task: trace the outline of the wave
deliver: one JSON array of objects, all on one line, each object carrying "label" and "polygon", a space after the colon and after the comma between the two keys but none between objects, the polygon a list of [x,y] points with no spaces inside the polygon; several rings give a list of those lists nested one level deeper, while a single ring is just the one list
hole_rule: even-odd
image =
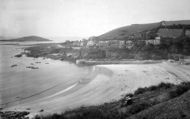
[{"label": "wave", "polygon": [[70,90],[78,85],[78,83],[76,83],[68,87],[67,88],[60,91],[54,94],[47,97],[46,96],[46,100],[47,98],[51,98],[62,94]]}]

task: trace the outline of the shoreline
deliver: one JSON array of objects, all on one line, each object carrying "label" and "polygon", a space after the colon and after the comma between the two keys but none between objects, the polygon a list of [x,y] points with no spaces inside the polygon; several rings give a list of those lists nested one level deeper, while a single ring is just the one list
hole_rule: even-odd
[{"label": "shoreline", "polygon": [[[93,90],[96,89],[94,92],[96,92],[92,95],[91,96],[95,95],[94,94],[99,95],[104,91],[110,90],[112,94],[115,93],[114,96],[123,94],[124,92],[127,88],[124,84],[126,82],[121,78],[124,77],[130,79],[134,82],[133,79],[138,77],[134,77],[133,78],[133,74],[137,74],[136,73],[135,68],[138,69],[138,74],[143,75],[139,77],[141,80],[144,75],[146,75],[150,78],[146,78],[145,76],[146,81],[148,79],[159,79],[155,76],[149,77],[152,73],[148,74],[146,74],[150,72],[148,71],[155,71],[157,74],[157,71],[154,70],[158,68],[154,66],[153,70],[151,70],[152,68],[149,70],[150,65],[147,67],[142,66],[137,64],[150,64],[155,65],[153,64],[162,62],[164,60],[135,60],[129,59],[131,60],[123,59],[118,60],[102,59],[85,59],[85,60],[86,62],[95,63],[92,65],[109,65],[114,64],[118,66],[112,68],[115,70],[115,69],[119,69],[119,72],[115,72],[116,75],[112,79],[108,80],[107,79],[107,78],[104,80],[103,81],[103,83],[98,83],[97,85],[97,81],[102,81],[102,80],[98,80],[103,78],[101,77],[100,77],[96,80],[90,83],[90,86],[87,86],[89,87],[85,89],[89,90],[90,88],[93,92]],[[122,65],[118,65],[121,64],[136,64],[139,66],[130,67],[132,66],[127,66],[128,68],[124,69]],[[42,56],[44,57],[39,56],[39,58],[47,58],[49,59],[61,61],[61,60],[55,58],[47,57],[45,57],[49,55]],[[62,100],[61,98],[59,103],[64,105],[64,102],[61,101],[65,99],[63,98]],[[38,108],[45,110],[43,113],[47,113],[45,112],[49,110],[46,110],[46,108]],[[109,96],[109,93],[105,95],[107,96],[102,97],[102,98],[106,97],[106,100]],[[82,96],[81,99],[88,99],[84,97],[86,94],[85,93],[83,98]],[[97,70],[100,72],[102,72],[102,70],[98,68]],[[58,94],[53,96],[59,96],[60,94],[61,93],[56,93]],[[33,111],[33,107],[32,106],[28,106],[32,109]],[[105,84],[108,86],[106,89],[104,84]],[[84,65],[80,65],[83,66],[89,66],[86,64]],[[82,91],[83,92],[85,92],[84,87]],[[94,103],[89,100],[88,101],[93,104]],[[92,97],[93,101],[96,98]],[[129,75],[132,75],[131,79],[129,76]],[[109,72],[108,71],[108,76],[110,76]],[[52,103],[47,103],[47,105],[51,104]],[[63,62],[66,61],[68,60],[63,60]],[[158,72],[157,76],[159,75],[159,72]],[[136,84],[141,84],[139,83],[134,83]],[[26,109],[29,107],[27,106],[25,107],[28,107],[24,109]],[[90,87],[91,87],[94,86],[92,89]],[[80,59],[80,60],[84,60],[84,59]],[[98,94],[97,91],[99,91],[99,93]],[[37,113],[39,113],[38,111],[37,109]],[[30,113],[31,115],[34,113]],[[98,100],[102,99],[100,98],[101,99],[96,99]],[[73,62],[72,62],[73,64],[75,63]],[[156,66],[158,64],[155,64]],[[70,106],[70,104],[67,105]],[[151,85],[151,80],[150,83]],[[116,83],[119,82],[118,84]],[[79,93],[74,93],[77,94]],[[61,108],[63,107],[58,107]],[[89,65],[91,65],[90,63]],[[142,71],[141,69],[142,67]],[[162,73],[161,71],[160,73]],[[88,91],[87,93],[89,93]],[[70,97],[69,99],[71,99]],[[121,67],[123,68],[120,68]],[[107,72],[106,73],[107,75]],[[134,75],[135,76],[137,75]],[[113,79],[115,80],[112,80]],[[99,88],[96,88],[97,87]],[[101,87],[103,88],[100,88]],[[111,98],[111,95],[110,96]]]},{"label": "shoreline", "polygon": [[130,60],[126,59],[120,60],[104,60],[106,59],[102,60],[92,60],[82,59],[78,59],[80,60],[76,60],[76,64],[79,65],[102,65],[117,64],[151,64],[162,63],[163,61],[167,61],[165,60]]},{"label": "shoreline", "polygon": [[89,56],[89,52],[85,50],[95,51],[98,53],[98,50],[96,49],[89,49],[83,50],[85,49],[77,49],[64,47],[62,44],[58,43],[50,43],[48,44],[44,44],[30,45],[29,47],[25,47],[23,52],[22,52],[19,54],[18,54],[14,56],[25,55],[28,57],[39,58],[37,57],[47,58],[54,59],[52,60],[66,61],[70,63],[73,63],[80,66],[81,65],[93,65],[112,64],[150,64],[161,63],[165,61],[173,62],[182,64],[186,63],[189,64],[188,62],[184,61],[186,59],[178,60],[172,59],[166,58],[168,59],[163,58],[159,59],[154,59],[150,58],[146,59],[132,58],[122,57],[106,57],[108,56],[103,57],[99,57],[99,54],[93,54],[95,55]]},{"label": "shoreline", "polygon": [[[38,44],[27,44],[29,45],[23,44],[11,44],[13,45],[22,46],[26,46],[28,47],[23,47],[23,52],[21,52],[18,54],[13,55],[16,57],[21,57],[25,55],[25,56],[35,58],[45,58],[54,60],[65,61],[70,63],[75,64],[79,66],[87,66],[100,65],[119,64],[155,64],[164,62],[168,62],[182,64],[189,65],[190,63],[190,56],[186,56],[186,58],[181,60],[169,59],[136,59],[122,58],[114,57],[116,58],[109,57],[111,58],[107,57],[102,58],[94,57],[95,58],[85,57],[84,53],[81,57],[81,50],[71,48],[67,48],[63,46],[59,43],[48,43],[46,44],[40,43]],[[12,45],[10,44],[4,44],[7,45]]]}]

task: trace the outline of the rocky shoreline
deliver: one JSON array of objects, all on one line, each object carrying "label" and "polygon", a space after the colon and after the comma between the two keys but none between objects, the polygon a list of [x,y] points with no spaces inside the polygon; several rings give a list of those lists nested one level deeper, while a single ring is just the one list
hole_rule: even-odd
[{"label": "rocky shoreline", "polygon": [[55,60],[66,61],[72,63],[74,63],[78,65],[94,65],[111,64],[141,64],[156,63],[160,63],[164,60],[144,60],[130,59],[122,58],[124,59],[112,58],[114,59],[110,58],[81,58],[79,55],[80,50],[76,50],[72,48],[59,48],[56,46],[61,44],[39,44],[37,45],[33,45],[29,47],[24,48],[24,52],[19,53],[21,54],[16,54],[15,57],[21,57],[24,55],[28,57],[39,58],[37,57],[49,58]]},{"label": "rocky shoreline", "polygon": [[30,118],[26,116],[29,115],[29,112],[25,111],[19,112],[21,111],[0,111],[0,115],[1,119],[28,119]]},{"label": "rocky shoreline", "polygon": [[[37,57],[49,58],[55,60],[65,61],[81,65],[92,65],[111,64],[138,64],[157,63],[161,63],[161,62],[169,60],[171,58],[160,58],[156,59],[152,58],[148,58],[140,59],[136,57],[137,58],[131,58],[127,56],[131,54],[123,54],[120,52],[125,52],[125,50],[119,50],[118,49],[117,54],[121,56],[116,57],[106,56],[102,51],[102,49],[84,48],[76,49],[72,47],[65,47],[60,43],[49,43],[47,44],[38,44],[29,46],[24,48],[24,51],[19,54],[16,54],[15,57],[20,57],[24,55],[28,57],[39,58]],[[184,62],[185,58],[185,57],[181,59],[177,57],[177,59],[172,59],[173,62],[178,61],[180,64],[180,62]],[[115,54],[113,53],[111,52],[111,54]]]}]

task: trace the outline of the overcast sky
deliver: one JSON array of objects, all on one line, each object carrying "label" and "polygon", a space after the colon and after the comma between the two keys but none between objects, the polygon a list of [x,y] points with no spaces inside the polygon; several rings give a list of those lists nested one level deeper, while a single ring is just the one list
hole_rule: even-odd
[{"label": "overcast sky", "polygon": [[131,24],[140,23],[144,23],[155,22],[163,20],[173,20],[190,19],[190,0],[0,0],[0,36],[16,36],[37,35],[45,37],[54,36],[78,36],[82,37],[98,35],[102,34],[112,29]]}]

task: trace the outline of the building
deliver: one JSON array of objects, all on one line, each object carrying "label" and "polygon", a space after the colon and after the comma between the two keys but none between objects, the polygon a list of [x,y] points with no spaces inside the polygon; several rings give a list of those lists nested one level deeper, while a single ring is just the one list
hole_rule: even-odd
[{"label": "building", "polygon": [[109,45],[109,41],[99,41],[97,44],[98,47],[108,47]]},{"label": "building", "polygon": [[99,38],[94,36],[93,37],[89,37],[89,39],[87,41],[86,47],[97,47],[99,42]]},{"label": "building", "polygon": [[160,39],[152,39],[148,40],[145,40],[146,45],[150,44],[155,45],[159,45],[160,43]]},{"label": "building", "polygon": [[91,47],[95,46],[95,42],[92,40],[88,40],[90,41],[87,41],[86,47]]},{"label": "building", "polygon": [[126,46],[126,41],[122,40],[121,41],[120,39],[118,48],[125,48]]},{"label": "building", "polygon": [[157,40],[161,40],[161,38],[162,37],[158,36],[154,38]]},{"label": "building", "polygon": [[163,38],[172,38],[173,39],[181,36],[183,32],[183,29],[170,29],[166,28],[162,28],[158,30],[159,37],[160,36]]},{"label": "building", "polygon": [[134,45],[134,42],[130,40],[129,40],[125,42],[125,46],[127,49],[131,49]]}]

